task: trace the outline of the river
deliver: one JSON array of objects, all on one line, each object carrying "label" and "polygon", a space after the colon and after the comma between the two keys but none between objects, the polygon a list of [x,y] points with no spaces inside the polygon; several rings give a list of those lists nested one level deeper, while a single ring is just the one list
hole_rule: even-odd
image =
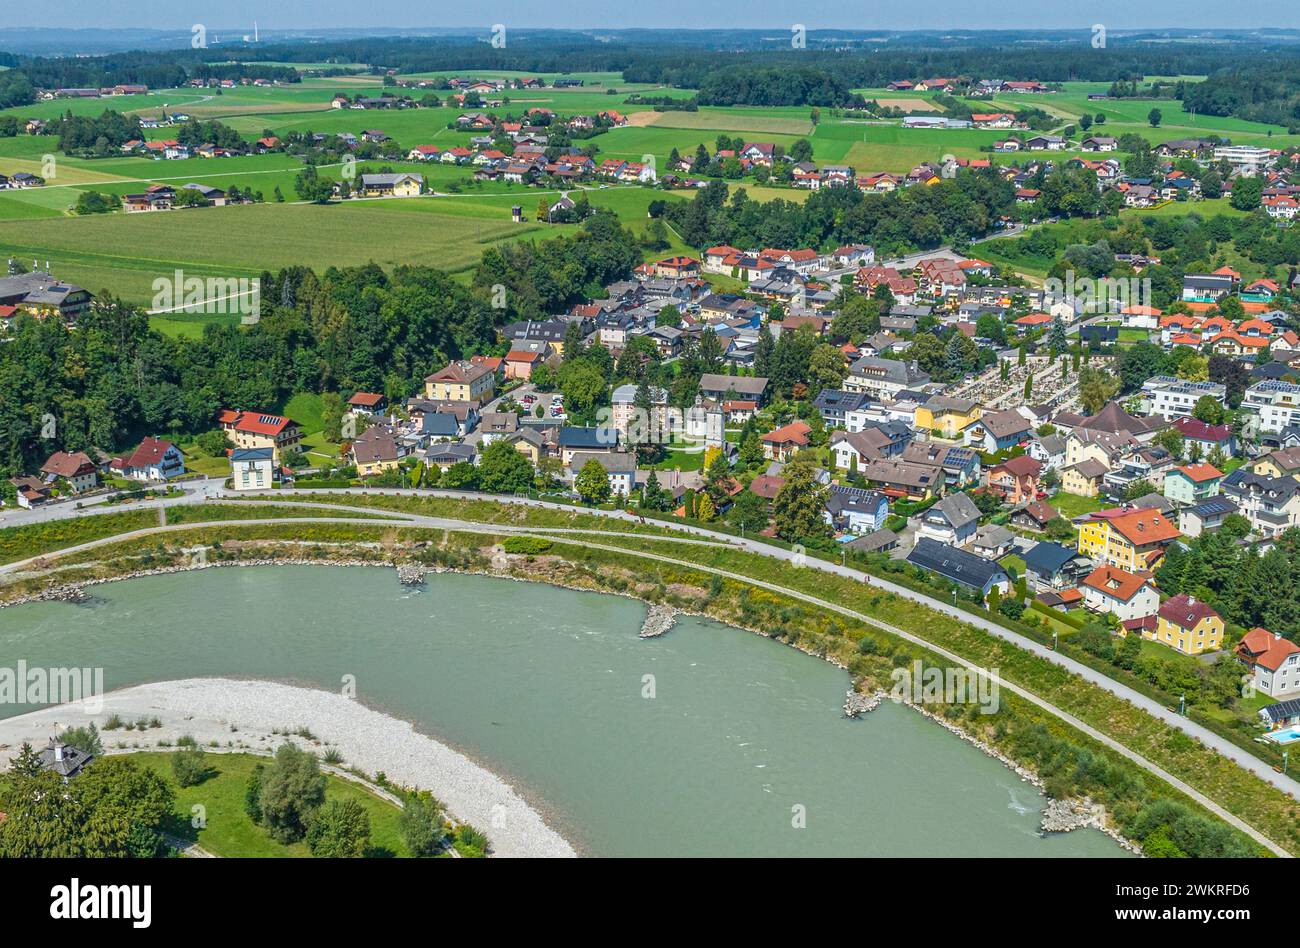
[{"label": "river", "polygon": [[[178,678],[218,676],[275,679],[337,691],[353,675],[358,699],[456,747],[512,783],[580,852],[608,856],[1002,856],[1067,857],[1123,855],[1114,841],[1094,829],[1043,837],[1036,832],[1044,798],[1006,768],[914,711],[888,702],[858,721],[840,717],[848,676],[829,664],[748,632],[686,616],[662,639],[638,639],[645,606],[628,598],[480,576],[432,574],[423,590],[401,588],[391,570],[329,567],[220,568],[96,586],[92,604],[36,603],[0,610],[0,665],[103,667],[106,689]],[[0,704],[0,719],[32,709]]]}]

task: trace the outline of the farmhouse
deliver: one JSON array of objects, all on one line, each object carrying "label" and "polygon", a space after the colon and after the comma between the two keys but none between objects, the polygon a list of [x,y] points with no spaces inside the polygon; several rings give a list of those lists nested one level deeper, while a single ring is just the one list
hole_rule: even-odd
[{"label": "farmhouse", "polygon": [[360,192],[367,197],[413,197],[423,193],[424,179],[422,175],[410,173],[399,173],[395,174],[362,174]]}]

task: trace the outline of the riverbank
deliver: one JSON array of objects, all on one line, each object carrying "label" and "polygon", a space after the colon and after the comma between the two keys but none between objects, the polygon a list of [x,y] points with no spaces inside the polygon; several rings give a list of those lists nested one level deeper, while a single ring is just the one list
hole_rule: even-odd
[{"label": "riverbank", "polygon": [[[472,824],[488,835],[495,857],[573,857],[578,854],[510,785],[461,753],[421,733],[408,722],[375,711],[344,695],[274,682],[213,678],[177,680],[140,685],[108,693],[97,713],[87,713],[80,703],[59,705],[0,721],[0,760],[7,762],[25,740],[38,747],[61,729],[96,723],[106,750],[113,751],[121,742],[131,749],[156,750],[188,734],[204,747],[214,742],[223,749],[269,751],[288,739],[320,753],[327,747],[336,750],[346,765],[372,775],[382,772],[390,783],[428,790],[446,806],[452,819]],[[105,719],[114,713],[125,721],[157,717],[162,726],[142,731],[102,731]],[[288,735],[305,727],[312,738]]]},{"label": "riverbank", "polygon": [[[575,581],[575,577],[550,567],[566,560],[558,556],[497,555],[485,569],[469,564],[458,567],[414,563],[377,552],[375,559],[360,559],[340,545],[337,557],[277,557],[255,556],[195,562],[126,571],[118,575],[82,580],[50,587],[4,604],[37,601],[86,602],[88,588],[127,579],[204,569],[215,566],[359,566],[396,568],[394,578],[401,584],[420,584],[424,573],[458,573],[496,577],[631,598],[645,605],[647,610],[640,637],[656,637],[667,632],[681,615],[691,615],[723,622],[770,639],[770,632],[735,620],[710,616],[707,610],[684,608],[650,598],[634,587],[615,590],[595,582]],[[1045,832],[1064,832],[1085,827],[1097,828],[1131,852],[1140,853],[1140,849],[1110,825],[1104,808],[1087,800],[1050,800],[1040,828]],[[920,705],[902,702],[1011,770],[1016,776],[1042,793],[1045,787],[1039,776],[956,724]],[[844,714],[855,717],[871,711],[885,696],[882,691],[863,693],[854,688],[846,698]],[[787,646],[848,672],[847,667],[834,656],[796,643],[784,642]],[[397,772],[388,767],[359,765],[370,773],[381,769],[393,780]],[[425,782],[417,785],[428,788],[450,805],[450,801]],[[475,824],[475,819],[454,810],[452,815]],[[527,562],[532,569],[524,575],[515,568]],[[282,732],[292,727],[287,721],[278,724]],[[223,743],[230,738],[222,733],[215,738]],[[476,822],[487,831],[489,825],[481,819]],[[252,548],[242,548],[238,553],[251,554]],[[315,725],[307,720],[306,725],[315,731]]]}]

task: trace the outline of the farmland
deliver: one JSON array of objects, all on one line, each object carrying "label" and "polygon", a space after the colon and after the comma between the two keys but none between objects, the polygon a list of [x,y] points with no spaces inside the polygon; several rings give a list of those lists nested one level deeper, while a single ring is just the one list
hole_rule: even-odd
[{"label": "farmland", "polygon": [[[0,254],[49,263],[58,275],[97,291],[106,289],[134,302],[148,302],[154,280],[180,267],[197,276],[246,277],[304,261],[318,268],[375,262],[387,267],[406,262],[465,272],[493,242],[571,232],[573,225],[512,224],[509,208],[518,203],[530,221],[541,198],[554,199],[559,193],[499,182],[474,182],[469,166],[386,161],[363,162],[361,166],[421,173],[434,194],[419,199],[360,201],[328,206],[299,204],[293,184],[302,164],[285,154],[163,161],[131,156],[88,159],[63,156],[52,137],[22,135],[0,140],[0,173],[32,172],[48,179],[45,187],[0,192]],[[913,129],[895,120],[867,120],[797,107],[701,107],[696,111],[656,112],[644,104],[624,102],[630,93],[688,98],[692,91],[626,83],[613,73],[574,74],[587,84],[575,89],[507,90],[505,105],[479,110],[499,114],[540,106],[564,115],[617,109],[635,120],[591,139],[602,156],[641,162],[650,155],[662,170],[672,149],[689,156],[700,144],[713,151],[719,135],[791,146],[802,137],[812,144],[814,162],[851,165],[860,175],[884,170],[902,174],[917,164],[950,155],[960,158],[990,157],[999,164],[1031,156],[993,154],[986,149],[1006,133],[982,129]],[[473,133],[448,127],[462,109],[447,107],[376,111],[330,108],[336,92],[375,94],[382,86],[375,75],[305,79],[289,86],[159,90],[141,96],[44,101],[8,113],[51,120],[68,111],[87,116],[111,108],[153,117],[178,108],[197,118],[221,120],[248,139],[297,131],[329,134],[379,128],[404,148],[418,144],[467,145]],[[1051,95],[1001,95],[987,101],[992,109],[1041,108],[1069,124],[1085,113],[1107,117],[1093,132],[1115,135],[1136,131],[1154,142],[1183,135],[1220,134],[1241,142],[1283,145],[1300,141],[1278,127],[1232,119],[1188,115],[1172,100],[1091,100],[1105,84],[1076,82]],[[123,196],[155,183],[177,185],[192,183],[259,193],[264,204],[168,213],[74,217],[70,210],[85,189]],[[691,194],[627,186],[589,190],[591,203],[613,209],[640,236],[651,200],[688,200]],[[936,109],[927,94],[864,88],[866,98],[917,113]],[[752,200],[805,200],[808,192],[741,181]],[[202,317],[160,316],[158,327],[185,336],[200,331]],[[1146,115],[1155,104],[1165,116],[1160,128],[1150,128]],[[689,251],[670,233],[671,252]],[[337,174],[337,166],[325,165],[321,174]],[[1052,152],[1058,160],[1079,153]]]}]

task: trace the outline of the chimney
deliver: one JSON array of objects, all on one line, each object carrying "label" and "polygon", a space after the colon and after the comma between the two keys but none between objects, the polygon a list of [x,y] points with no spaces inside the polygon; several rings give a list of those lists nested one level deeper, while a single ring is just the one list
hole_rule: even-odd
[{"label": "chimney", "polygon": [[1196,605],[1196,601],[1194,597],[1189,594],[1188,597],[1188,606],[1192,606]]},{"label": "chimney", "polygon": [[60,743],[56,743],[54,746],[54,758],[56,762],[61,762],[64,758],[64,745]]},{"label": "chimney", "polygon": [[1280,641],[1281,637],[1280,633],[1274,633],[1274,637],[1275,641]]}]

